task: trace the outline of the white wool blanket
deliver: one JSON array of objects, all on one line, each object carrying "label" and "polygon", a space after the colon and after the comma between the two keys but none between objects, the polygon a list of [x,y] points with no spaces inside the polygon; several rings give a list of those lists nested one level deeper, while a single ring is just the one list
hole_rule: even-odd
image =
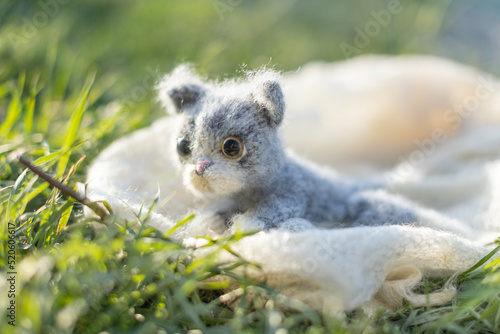
[{"label": "white wool blanket", "polygon": [[[403,57],[367,56],[336,64],[316,63],[307,65],[298,72],[285,75],[285,92],[288,110],[283,132],[286,144],[300,154],[358,179],[385,180],[388,190],[406,197],[428,208],[458,220],[462,225],[447,231],[441,226],[382,226],[329,229],[311,226],[302,220],[290,220],[281,229],[258,233],[244,238],[231,247],[244,258],[261,266],[260,270],[248,270],[247,274],[265,280],[286,294],[297,298],[317,309],[332,312],[347,311],[362,307],[369,310],[378,305],[396,309],[404,299],[416,306],[447,303],[455,293],[452,283],[426,296],[415,292],[425,277],[449,278],[469,268],[494,248],[493,243],[500,235],[500,88],[496,79],[479,71],[442,59],[421,56]],[[160,190],[160,204],[151,214],[149,224],[165,232],[189,212],[195,212],[200,203],[184,187],[167,148],[171,143],[170,128],[174,115],[157,120],[154,124],[113,143],[96,158],[88,172],[87,195],[93,200],[106,200],[119,218],[135,221],[138,213],[151,203]],[[187,245],[197,245],[197,235],[218,236],[198,220],[179,230],[173,237]],[[219,261],[232,261],[232,255],[226,254]],[[459,233],[472,229],[473,233]]]}]

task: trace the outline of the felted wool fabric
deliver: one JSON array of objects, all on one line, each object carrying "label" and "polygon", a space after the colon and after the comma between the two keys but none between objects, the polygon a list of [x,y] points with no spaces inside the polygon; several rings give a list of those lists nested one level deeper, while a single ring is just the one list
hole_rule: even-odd
[{"label": "felted wool fabric", "polygon": [[[424,277],[449,277],[472,266],[493,248],[492,243],[500,234],[500,98],[498,81],[491,76],[447,60],[421,56],[402,57],[366,56],[335,64],[317,63],[306,65],[300,72],[285,75],[286,119],[283,132],[286,143],[299,154],[361,179],[384,180],[389,191],[402,195],[430,209],[455,219],[461,225],[447,231],[444,226],[383,226],[330,229],[317,227],[301,219],[288,220],[280,229],[257,233],[234,244],[233,249],[247,260],[260,265],[261,270],[248,269],[246,274],[259,278],[318,309],[337,312],[363,307],[369,309],[379,305],[394,309],[405,299],[416,305],[445,303],[454,296],[454,288],[451,284],[425,297],[414,292]],[[201,203],[185,189],[170,156],[171,127],[175,125],[175,116],[167,116],[148,127],[116,141],[97,157],[88,172],[87,195],[93,200],[107,200],[118,217],[133,222],[143,206],[152,202],[159,190],[161,194],[159,203],[166,203],[151,214],[149,224],[165,232],[189,212],[195,212]],[[173,237],[187,245],[197,245],[196,235],[219,236],[203,219],[197,219],[176,232]],[[472,229],[474,233],[460,235],[455,231]],[[230,253],[221,256],[220,261],[232,261]]]}]

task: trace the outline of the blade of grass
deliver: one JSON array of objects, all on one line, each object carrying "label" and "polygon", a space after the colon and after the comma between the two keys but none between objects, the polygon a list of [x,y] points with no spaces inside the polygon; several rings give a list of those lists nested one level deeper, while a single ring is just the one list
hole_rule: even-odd
[{"label": "blade of grass", "polygon": [[88,77],[85,85],[79,99],[79,102],[76,109],[72,114],[65,137],[63,145],[61,151],[68,151],[60,157],[58,166],[56,176],[57,174],[57,178],[61,178],[65,171],[71,153],[70,148],[74,143],[76,139],[77,133],[79,129],[84,112],[89,93],[94,81],[95,77],[95,73]]},{"label": "blade of grass", "polygon": [[11,209],[13,205],[13,201],[14,197],[22,191],[22,186],[24,182],[27,170],[27,168],[19,175],[14,184],[9,195],[9,199],[7,200],[7,204],[5,209],[5,213],[3,217],[3,221],[0,227],[0,233],[1,231],[0,238],[1,238],[3,247],[1,249],[2,255],[1,253],[3,259],[5,255],[7,251],[7,237],[8,239],[7,227],[8,223],[14,222],[16,219],[16,212],[12,212],[15,211]]},{"label": "blade of grass", "polygon": [[58,234],[65,228],[67,224],[74,206],[74,202],[76,202],[72,199],[71,198],[68,202],[68,203],[72,203],[71,204],[63,213],[59,222],[57,229],[57,234]]},{"label": "blade of grass", "polygon": [[47,189],[49,184],[48,183],[44,183],[32,191],[25,195],[22,199],[21,205],[20,208],[20,212],[24,212],[26,207],[30,201],[38,195],[40,194]]},{"label": "blade of grass", "polygon": [[36,166],[40,166],[45,164],[56,159],[60,156],[61,153],[59,152],[55,152],[43,156],[33,162],[33,165]]},{"label": "blade of grass", "polygon": [[158,189],[156,195],[155,195],[152,203],[151,204],[145,217],[140,217],[140,215],[138,215],[138,219],[140,224],[139,232],[136,234],[141,235],[145,226],[147,226],[147,223],[157,204],[160,198],[161,193],[159,185],[158,184]]},{"label": "blade of grass", "polygon": [[26,78],[26,73],[24,69],[20,74],[18,80],[18,90],[20,93],[20,95],[22,95],[24,91],[24,89]]},{"label": "blade of grass", "polygon": [[9,91],[9,87],[7,82],[0,85],[0,99],[4,97]]},{"label": "blade of grass", "polygon": [[86,157],[87,156],[83,155],[71,166],[63,182],[65,185],[67,182],[74,174],[78,169],[85,159]]},{"label": "blade of grass", "polygon": [[463,280],[467,278],[468,275],[482,266],[489,260],[498,252],[500,251],[500,245],[499,245],[480,260],[473,266],[469,269],[459,275],[458,278],[459,280]]},{"label": "blade of grass", "polygon": [[0,127],[0,137],[5,137],[11,130],[17,120],[18,120],[22,110],[20,100],[20,94],[18,90],[14,90],[12,94],[12,98],[8,108],[6,117],[4,121]]},{"label": "blade of grass", "polygon": [[29,92],[30,96],[26,104],[25,123],[25,131],[27,137],[31,134],[33,128],[34,112],[36,100],[36,96],[41,88],[38,88],[38,81],[40,77],[40,72],[38,72],[33,75],[30,85]]},{"label": "blade of grass", "polygon": [[21,190],[22,185],[24,181],[26,173],[27,173],[27,169],[23,171],[16,180],[14,184],[14,186],[11,193],[11,196],[14,196],[18,194]]},{"label": "blade of grass", "polygon": [[35,99],[34,97],[30,97],[27,102],[26,106],[25,123],[25,129],[26,135],[27,135],[31,134],[33,122],[34,113],[35,105]]},{"label": "blade of grass", "polygon": [[187,223],[195,217],[195,214],[190,214],[185,218],[176,223],[170,230],[165,233],[165,237],[167,238],[171,235],[179,228]]},{"label": "blade of grass", "polygon": [[12,99],[7,112],[7,116],[4,122],[0,128],[0,137],[7,135],[11,130],[15,123],[19,119],[22,109],[21,98],[24,88],[25,81],[26,77],[26,72],[22,71],[19,76],[18,81],[18,85],[17,89],[14,89]]}]

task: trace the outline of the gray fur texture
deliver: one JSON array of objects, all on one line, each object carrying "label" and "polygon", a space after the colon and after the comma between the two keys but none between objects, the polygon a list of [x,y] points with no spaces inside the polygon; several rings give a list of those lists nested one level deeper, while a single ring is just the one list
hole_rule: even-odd
[{"label": "gray fur texture", "polygon": [[[185,185],[193,194],[208,199],[217,215],[227,225],[231,225],[235,218],[243,214],[251,221],[260,222],[260,229],[276,228],[288,220],[300,218],[321,226],[340,227],[367,225],[406,224],[442,218],[402,198],[390,194],[373,186],[350,181],[331,170],[322,168],[304,160],[285,150],[278,131],[285,113],[285,102],[281,87],[281,77],[276,71],[264,70],[248,73],[244,79],[225,81],[221,83],[202,81],[187,65],[181,65],[163,80],[158,87],[160,99],[169,112],[181,115],[182,121],[175,136],[174,144],[184,139],[189,147],[190,154],[178,154]],[[237,158],[227,158],[223,152],[224,140],[229,137],[239,138],[243,144],[243,154]]]}]

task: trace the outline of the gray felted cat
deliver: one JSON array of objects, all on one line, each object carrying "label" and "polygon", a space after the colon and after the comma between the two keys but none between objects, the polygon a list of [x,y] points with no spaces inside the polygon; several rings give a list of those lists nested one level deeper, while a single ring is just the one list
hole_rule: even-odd
[{"label": "gray felted cat", "polygon": [[176,151],[182,170],[185,185],[193,194],[207,199],[212,205],[210,209],[223,226],[232,225],[236,217],[243,215],[252,227],[263,229],[279,228],[283,224],[292,219],[323,226],[338,227],[391,224],[423,224],[429,220],[440,220],[444,228],[452,228],[453,222],[372,185],[349,181],[333,171],[319,167],[296,156],[285,149],[278,130],[284,118],[285,102],[281,87],[281,76],[273,70],[262,70],[250,73],[240,80],[227,80],[221,83],[202,81],[187,65],[180,65],[158,85],[160,100],[171,113],[179,113],[182,121],[175,135]]}]

